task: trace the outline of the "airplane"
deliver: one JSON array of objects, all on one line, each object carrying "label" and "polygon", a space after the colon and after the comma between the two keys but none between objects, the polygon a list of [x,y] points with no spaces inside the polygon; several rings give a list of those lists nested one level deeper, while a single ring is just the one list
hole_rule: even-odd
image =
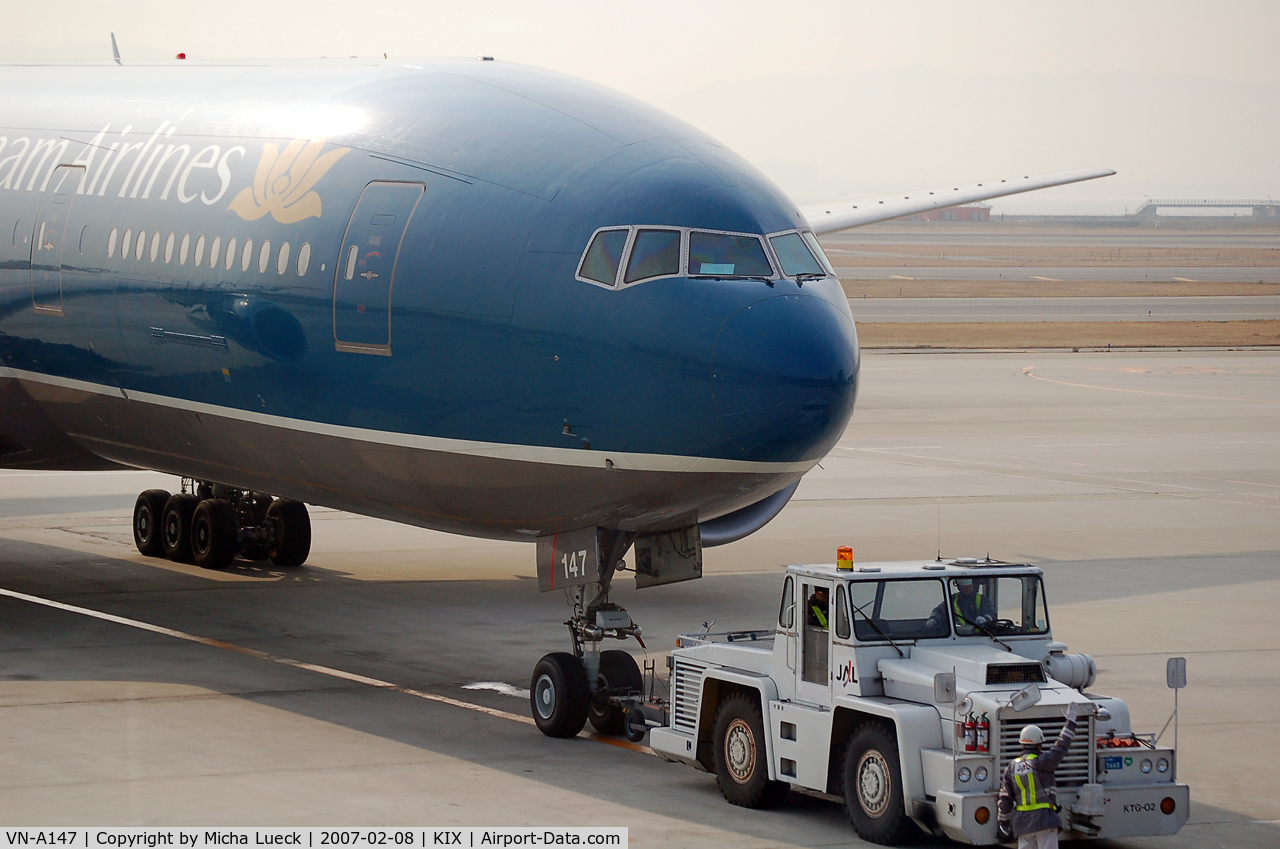
[{"label": "airplane", "polygon": [[601,732],[618,733],[622,716],[601,694],[640,679],[625,652],[599,650],[604,638],[641,638],[641,629],[609,597],[611,582],[632,548],[637,587],[700,577],[703,547],[739,540],[768,523],[844,432],[858,389],[859,351],[851,307],[815,235],[928,210],[1110,175],[1097,169],[799,208],[760,171],[697,129],[632,98],[573,78],[484,58],[477,60],[8,64],[0,75],[0,468],[61,470],[152,469],[183,477],[183,491],[139,494],[132,527],[140,553],[224,569],[238,556],[300,566],[310,553],[309,503],[458,534],[534,542],[540,589],[571,594],[571,652],[548,653],[534,669],[532,709],[539,728],[554,736],[577,734],[588,719]]}]

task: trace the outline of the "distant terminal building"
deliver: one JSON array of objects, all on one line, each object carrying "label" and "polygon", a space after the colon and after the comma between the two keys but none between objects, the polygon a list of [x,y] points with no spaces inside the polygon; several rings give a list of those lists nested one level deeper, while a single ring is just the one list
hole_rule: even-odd
[{"label": "distant terminal building", "polygon": [[1159,208],[1198,209],[1249,209],[1254,218],[1275,220],[1280,217],[1280,202],[1269,199],[1230,199],[1224,200],[1202,199],[1161,199],[1147,200],[1135,212],[1136,218],[1153,219],[1157,217]]},{"label": "distant terminal building", "polygon": [[907,217],[901,220],[937,221],[963,221],[986,222],[990,220],[990,206],[976,204],[975,205],[951,207],[945,209],[933,210]]}]

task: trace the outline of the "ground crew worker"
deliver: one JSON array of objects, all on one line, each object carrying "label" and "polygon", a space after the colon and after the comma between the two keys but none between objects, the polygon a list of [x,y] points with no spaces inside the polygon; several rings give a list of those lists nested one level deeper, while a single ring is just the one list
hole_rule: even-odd
[{"label": "ground crew worker", "polygon": [[[976,585],[972,578],[958,578],[952,582],[957,591],[952,595],[950,604],[958,630],[962,626],[972,627],[985,625],[996,619],[995,604]],[[943,625],[946,621],[947,602],[941,602],[931,614],[927,623],[931,626]]]},{"label": "ground crew worker", "polygon": [[1023,752],[1008,765],[1003,773],[998,802],[998,826],[1001,837],[1008,840],[1017,835],[1019,849],[1057,849],[1061,824],[1056,803],[1056,769],[1068,751],[1076,730],[1077,705],[1073,703],[1067,707],[1065,724],[1056,742],[1047,752],[1041,753],[1044,738],[1043,731],[1036,725],[1026,725],[1019,734]]},{"label": "ground crew worker", "polygon": [[812,626],[828,629],[829,603],[829,591],[827,587],[820,586],[815,588],[808,602],[808,622]]}]

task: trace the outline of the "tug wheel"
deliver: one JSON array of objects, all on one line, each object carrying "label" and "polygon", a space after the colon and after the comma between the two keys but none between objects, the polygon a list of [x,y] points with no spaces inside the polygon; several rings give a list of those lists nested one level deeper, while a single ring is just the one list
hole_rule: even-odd
[{"label": "tug wheel", "polygon": [[738,691],[726,697],[717,712],[714,735],[715,744],[714,755],[717,783],[725,799],[732,804],[750,808],[773,808],[784,800],[790,789],[789,783],[769,780],[762,711],[756,697]]},{"label": "tug wheel", "polygon": [[846,807],[855,831],[865,840],[881,844],[898,844],[918,835],[918,830],[906,814],[896,735],[891,729],[878,722],[869,722],[859,727],[852,736],[845,753],[843,777]]}]

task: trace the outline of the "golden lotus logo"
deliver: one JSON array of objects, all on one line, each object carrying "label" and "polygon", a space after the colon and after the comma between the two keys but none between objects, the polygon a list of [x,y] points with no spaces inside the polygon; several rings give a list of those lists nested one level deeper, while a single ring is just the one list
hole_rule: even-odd
[{"label": "golden lotus logo", "polygon": [[256,170],[252,186],[241,191],[228,207],[246,220],[253,221],[269,214],[279,223],[290,224],[312,217],[320,217],[322,210],[321,197],[312,188],[349,149],[341,148],[319,155],[324,144],[324,139],[316,141],[293,140],[280,152],[272,142],[265,144],[261,158]]}]

